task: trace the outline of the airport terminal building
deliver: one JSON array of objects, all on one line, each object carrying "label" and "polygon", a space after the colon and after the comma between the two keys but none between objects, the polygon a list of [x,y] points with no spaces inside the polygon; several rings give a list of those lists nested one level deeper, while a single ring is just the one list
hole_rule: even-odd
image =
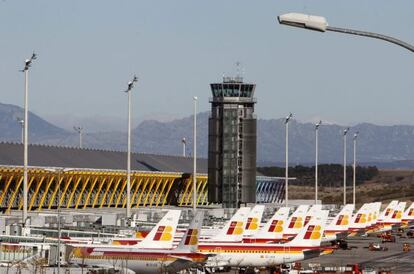
[{"label": "airport terminal building", "polygon": [[[61,207],[78,209],[87,208],[124,208],[126,204],[126,152],[41,145],[29,145],[28,196],[28,210],[55,209],[60,202]],[[179,156],[170,156],[132,153],[131,200],[133,207],[192,206],[192,158]],[[23,186],[23,145],[19,143],[0,143],[0,209],[5,212],[22,208]],[[275,203],[283,201],[283,184],[279,180],[266,177],[258,177],[254,192],[257,197],[257,201],[263,203]],[[208,201],[207,159],[198,159],[197,190],[197,205],[202,206],[208,206],[216,204]]]}]

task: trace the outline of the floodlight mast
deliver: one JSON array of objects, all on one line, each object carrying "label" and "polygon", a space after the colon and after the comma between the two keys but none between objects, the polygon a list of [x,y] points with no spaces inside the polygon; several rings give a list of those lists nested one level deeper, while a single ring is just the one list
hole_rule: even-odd
[{"label": "floodlight mast", "polygon": [[182,143],[182,151],[183,149],[182,153],[183,157],[186,157],[186,139],[184,136],[181,141]]},{"label": "floodlight mast", "polygon": [[289,181],[288,174],[288,146],[289,142],[288,141],[288,130],[289,122],[293,116],[293,115],[294,114],[290,113],[289,114],[285,119],[285,135],[286,133],[285,140],[285,181],[285,203],[287,207],[288,205],[288,179]]},{"label": "floodlight mast", "polygon": [[347,180],[346,176],[347,158],[346,144],[347,142],[347,134],[349,130],[349,127],[343,130],[343,158],[344,156],[343,163],[343,204],[346,205],[346,184]]},{"label": "floodlight mast", "polygon": [[130,193],[131,187],[130,183],[131,167],[131,91],[134,87],[136,82],[138,82],[138,78],[135,74],[132,80],[128,82],[127,90],[124,91],[129,94],[128,95],[128,132],[127,159],[127,196],[126,217],[128,221],[131,216],[131,208]]},{"label": "floodlight mast", "polygon": [[318,155],[319,157],[318,153],[319,139],[318,141],[319,135],[319,128],[322,123],[321,119],[319,122],[315,124],[315,204],[317,204],[318,198]]},{"label": "floodlight mast", "polygon": [[24,162],[23,191],[23,225],[25,228],[28,215],[27,209],[28,205],[28,73],[33,61],[37,59],[37,55],[33,52],[31,58],[25,60],[25,67],[20,71],[25,73],[25,82],[24,105],[24,136],[23,140],[24,152]]},{"label": "floodlight mast", "polygon": [[289,14],[284,14],[277,17],[280,24],[322,32],[330,31],[354,35],[367,37],[382,40],[397,45],[406,49],[414,53],[414,46],[408,43],[390,36],[385,35],[376,33],[351,29],[341,28],[329,26],[327,20],[323,17],[304,14],[298,13],[287,13]]},{"label": "floodlight mast", "polygon": [[198,99],[195,95],[193,98],[194,117],[193,124],[193,209],[194,213],[195,213],[197,205],[197,191],[196,193],[197,188],[196,184],[197,168],[197,148],[196,144],[197,140],[197,103]]},{"label": "floodlight mast", "polygon": [[74,126],[73,128],[79,135],[79,148],[82,149],[82,139],[83,127],[79,126]]},{"label": "floodlight mast", "polygon": [[23,145],[24,141],[24,119],[23,119],[19,117],[16,118],[16,119],[19,124],[20,124],[21,128],[21,142]]},{"label": "floodlight mast", "polygon": [[358,130],[355,134],[354,132],[353,141],[353,203],[355,206],[356,202],[356,156],[357,142],[357,138],[359,134]]}]

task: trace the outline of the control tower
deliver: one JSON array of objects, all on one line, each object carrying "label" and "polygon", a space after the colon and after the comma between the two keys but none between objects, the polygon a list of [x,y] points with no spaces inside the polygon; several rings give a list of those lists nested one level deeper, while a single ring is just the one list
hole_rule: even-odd
[{"label": "control tower", "polygon": [[212,97],[210,101],[212,108],[209,120],[208,170],[208,202],[221,203],[224,208],[238,208],[242,203],[256,203],[256,118],[254,114],[254,106],[257,100],[254,98],[255,84],[248,83],[244,83],[242,77],[224,77],[222,83],[211,83]]}]

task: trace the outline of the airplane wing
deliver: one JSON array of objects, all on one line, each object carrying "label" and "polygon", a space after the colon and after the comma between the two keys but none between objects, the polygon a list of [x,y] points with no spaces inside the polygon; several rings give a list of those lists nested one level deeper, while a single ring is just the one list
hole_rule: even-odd
[{"label": "airplane wing", "polygon": [[190,259],[191,258],[186,257],[171,255],[170,255],[167,257],[173,258],[177,259],[176,260],[167,266],[167,270],[171,272],[177,272],[178,269],[182,269],[192,267],[197,265],[200,263],[194,262]]},{"label": "airplane wing", "polygon": [[169,258],[176,258],[174,259],[190,262],[192,262],[191,258],[186,257],[184,256],[168,255]]}]

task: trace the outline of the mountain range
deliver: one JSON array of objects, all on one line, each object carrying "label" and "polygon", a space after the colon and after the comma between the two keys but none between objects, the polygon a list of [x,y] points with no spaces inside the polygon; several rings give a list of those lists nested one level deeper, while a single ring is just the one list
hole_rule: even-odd
[{"label": "mountain range", "polygon": [[[357,157],[359,162],[396,167],[414,167],[414,126],[405,125],[383,126],[366,123],[360,123],[351,128],[347,137],[347,147],[348,163],[352,162],[353,148],[352,144],[353,134],[359,132],[357,140]],[[166,122],[162,122],[154,120],[145,120],[133,129],[132,136],[133,150],[146,153],[170,155],[182,155],[182,138],[185,137],[187,141],[187,155],[191,155],[193,116]],[[285,130],[284,119],[258,119],[257,128],[257,157],[259,165],[283,165],[285,157]],[[289,159],[291,164],[313,164],[315,157],[315,134],[314,125],[310,123],[302,123],[292,119],[289,125]],[[29,117],[29,142],[33,143],[66,146],[77,146],[79,141],[78,136],[75,132],[60,128],[35,114],[30,112]],[[319,132],[319,158],[321,163],[343,163],[343,126],[332,124],[321,126]],[[21,142],[21,126],[16,120],[23,117],[23,109],[14,105],[0,103],[0,141],[7,142]],[[87,128],[83,136],[83,147],[110,150],[126,150],[127,133],[119,131],[105,131],[89,133]],[[197,149],[199,157],[207,157],[208,145],[208,111],[197,114]]]}]

